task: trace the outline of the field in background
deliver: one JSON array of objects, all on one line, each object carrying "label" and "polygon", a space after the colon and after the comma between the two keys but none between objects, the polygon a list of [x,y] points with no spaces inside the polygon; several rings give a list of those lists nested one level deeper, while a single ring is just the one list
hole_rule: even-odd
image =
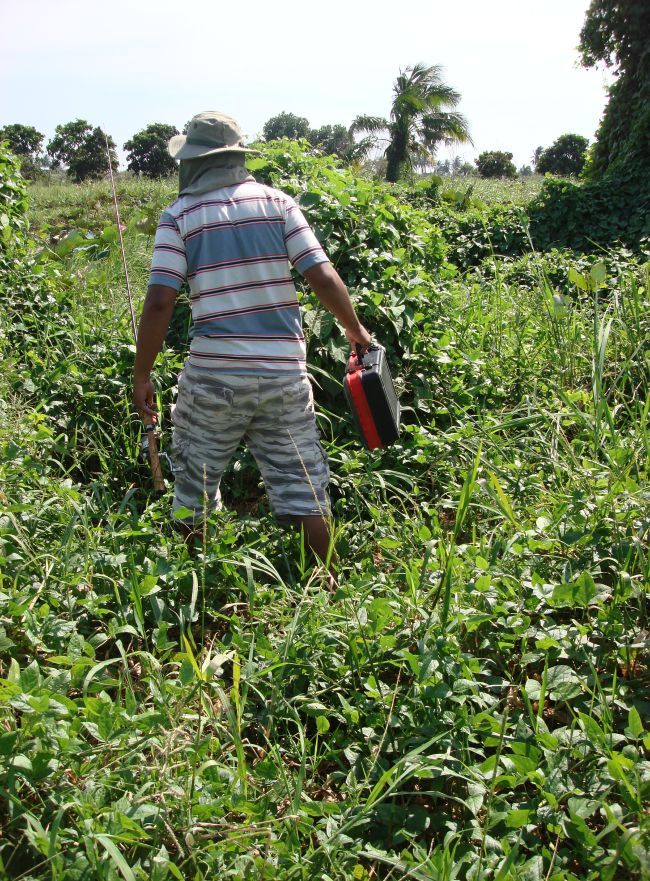
[{"label": "field in background", "polygon": [[[282,532],[273,520],[250,456],[240,450],[225,480],[227,507],[207,524],[201,551],[193,560],[168,523],[169,495],[157,500],[148,492],[148,470],[137,462],[138,424],[129,414],[129,378],[133,349],[108,185],[31,187],[30,230],[44,256],[37,262],[20,251],[1,269],[5,283],[0,328],[0,500],[0,783],[2,787],[0,877],[30,879],[337,879],[465,879],[469,881],[590,881],[649,878],[648,646],[649,270],[641,258],[621,249],[588,256],[566,252],[504,254],[494,248],[490,216],[472,207],[472,229],[463,210],[410,198],[312,159],[269,151],[259,161],[259,174],[296,195],[345,278],[364,321],[387,346],[404,404],[404,435],[391,451],[366,454],[352,431],[339,387],[345,353],[340,333],[307,290],[301,294],[321,428],[330,461],[342,580],[334,595],[307,558],[298,536]],[[156,216],[173,194],[173,184],[118,180],[129,266],[138,301],[144,294]],[[162,412],[167,413],[186,344],[187,318],[182,305],[156,372]],[[481,200],[525,203],[531,193],[518,181],[474,191]],[[455,241],[458,228],[477,242]]]}]

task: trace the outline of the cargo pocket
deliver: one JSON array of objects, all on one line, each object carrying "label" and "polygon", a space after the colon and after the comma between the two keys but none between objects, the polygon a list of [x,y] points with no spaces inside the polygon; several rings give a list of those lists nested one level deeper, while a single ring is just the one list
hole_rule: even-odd
[{"label": "cargo pocket", "polygon": [[186,382],[181,382],[182,373],[179,377],[179,389],[177,399],[171,411],[171,419],[173,427],[170,455],[173,477],[185,470],[189,448],[191,433],[191,425],[194,406],[194,400],[192,392],[188,388]]},{"label": "cargo pocket", "polygon": [[187,415],[184,407],[181,418],[179,418],[178,405],[175,406],[172,415],[173,428],[170,455],[172,470],[174,476],[185,471],[188,457],[191,435],[190,428],[192,403],[190,402],[182,402],[188,405]]},{"label": "cargo pocket", "polygon": [[193,438],[202,446],[212,433],[217,432],[221,434],[227,432],[232,419],[232,413],[234,393],[230,387],[215,385],[196,385],[192,392],[192,412],[191,421]]},{"label": "cargo pocket", "polygon": [[313,412],[313,397],[311,385],[309,378],[305,377],[282,388],[282,403],[283,415],[289,419],[301,416],[306,411]]},{"label": "cargo pocket", "polygon": [[327,483],[330,477],[329,462],[329,457],[322,444],[319,438],[317,441],[317,448],[320,455],[325,474],[325,482]]}]

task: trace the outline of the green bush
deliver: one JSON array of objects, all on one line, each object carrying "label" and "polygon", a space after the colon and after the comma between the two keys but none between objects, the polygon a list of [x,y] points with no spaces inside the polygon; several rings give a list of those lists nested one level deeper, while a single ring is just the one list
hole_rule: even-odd
[{"label": "green bush", "polygon": [[522,207],[511,205],[471,206],[465,210],[455,210],[448,208],[441,208],[434,215],[435,219],[440,227],[447,243],[447,259],[462,269],[477,265],[491,256],[515,256],[524,252],[529,246],[527,230],[527,215]]},{"label": "green bush", "polygon": [[543,250],[553,247],[567,247],[582,252],[592,252],[619,242],[636,250],[642,249],[644,240],[650,235],[650,186],[640,187],[638,177],[629,178],[621,174],[613,174],[599,180],[589,181],[582,185],[568,180],[548,179],[539,194],[528,206],[531,234],[536,247]]},{"label": "green bush", "polygon": [[0,260],[4,257],[9,250],[15,249],[17,243],[21,241],[27,226],[26,219],[27,200],[26,193],[27,186],[20,174],[20,162],[9,150],[8,142],[0,140]]}]

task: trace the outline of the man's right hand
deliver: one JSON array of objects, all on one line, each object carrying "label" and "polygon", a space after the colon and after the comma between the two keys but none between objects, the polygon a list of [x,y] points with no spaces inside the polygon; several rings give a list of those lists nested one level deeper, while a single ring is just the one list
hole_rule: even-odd
[{"label": "man's right hand", "polygon": [[359,348],[363,353],[370,347],[372,340],[370,333],[360,323],[358,326],[351,330],[346,328],[345,332],[346,336],[352,347],[356,352]]}]

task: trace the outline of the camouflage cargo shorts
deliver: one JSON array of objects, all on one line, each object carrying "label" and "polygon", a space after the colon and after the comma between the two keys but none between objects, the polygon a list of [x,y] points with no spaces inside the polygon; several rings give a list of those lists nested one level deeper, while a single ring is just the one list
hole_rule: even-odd
[{"label": "camouflage cargo shorts", "polygon": [[205,503],[209,512],[219,505],[219,485],[227,465],[242,439],[246,441],[259,467],[273,511],[280,518],[320,515],[329,516],[330,511],[327,490],[329,471],[326,456],[320,442],[315,419],[312,390],[308,377],[277,377],[225,374],[214,376],[208,371],[186,364],[178,379],[178,397],[172,412],[173,431],[172,456],[175,478],[173,513],[184,507],[194,512],[194,517],[186,516],[187,521],[202,519]]}]

